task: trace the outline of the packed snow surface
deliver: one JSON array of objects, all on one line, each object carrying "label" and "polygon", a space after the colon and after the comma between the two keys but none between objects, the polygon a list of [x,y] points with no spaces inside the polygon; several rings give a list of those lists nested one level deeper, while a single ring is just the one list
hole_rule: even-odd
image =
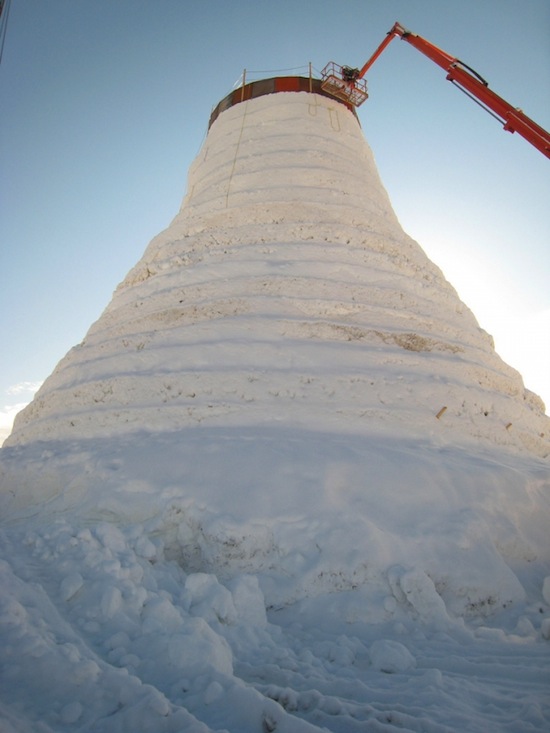
[{"label": "packed snow surface", "polygon": [[145,733],[299,733],[308,731],[539,732],[550,730],[549,676],[550,650],[550,422],[539,399],[525,390],[520,375],[497,357],[492,342],[443,276],[398,225],[355,117],[342,104],[314,94],[286,93],[254,99],[224,111],[215,122],[192,169],[182,209],[169,228],[154,239],[81,344],[68,353],[18,420],[0,455],[0,665],[0,731],[10,733],[79,731]]}]

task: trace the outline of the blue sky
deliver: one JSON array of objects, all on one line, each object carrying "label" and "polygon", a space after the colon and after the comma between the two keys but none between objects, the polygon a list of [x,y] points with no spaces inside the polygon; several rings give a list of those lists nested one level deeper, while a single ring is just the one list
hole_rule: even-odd
[{"label": "blue sky", "polygon": [[[0,344],[0,407],[30,399],[24,385],[45,379],[65,353],[80,340],[108,303],[114,289],[140,257],[151,238],[168,225],[178,209],[185,190],[187,171],[204,138],[211,108],[232,88],[244,69],[270,71],[312,65],[318,71],[330,60],[361,67],[396,20],[477,69],[497,92],[549,130],[550,126],[550,3],[546,0],[361,0],[242,0],[238,2],[169,0],[12,0],[0,74]],[[368,75],[370,97],[359,111],[361,123],[400,222],[442,269],[486,330],[494,335],[499,353],[523,374],[527,385],[550,403],[550,181],[548,160],[517,135],[511,135],[445,80],[445,73],[407,44],[395,39]]]}]

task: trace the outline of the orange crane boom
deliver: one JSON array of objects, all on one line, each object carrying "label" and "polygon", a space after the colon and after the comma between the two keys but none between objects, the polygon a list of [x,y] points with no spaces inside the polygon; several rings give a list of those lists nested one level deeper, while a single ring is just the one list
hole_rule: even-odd
[{"label": "orange crane boom", "polygon": [[423,38],[407,30],[396,22],[385,38],[370,58],[360,70],[345,66],[341,67],[331,62],[323,70],[323,88],[343,100],[356,106],[362,104],[368,96],[364,76],[392,40],[397,36],[406,41],[447,72],[447,78],[499,120],[506,131],[518,133],[546,156],[550,158],[550,134],[517,108],[489,89],[488,84],[476,71]]}]

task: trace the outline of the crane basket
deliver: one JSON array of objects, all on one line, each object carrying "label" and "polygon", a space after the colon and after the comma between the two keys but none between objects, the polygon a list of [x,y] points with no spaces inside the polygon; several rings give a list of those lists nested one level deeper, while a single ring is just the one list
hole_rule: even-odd
[{"label": "crane basket", "polygon": [[366,80],[357,78],[359,71],[345,66],[343,67],[333,62],[329,62],[324,68],[321,73],[322,79],[321,88],[328,93],[357,107],[361,105],[368,97]]}]

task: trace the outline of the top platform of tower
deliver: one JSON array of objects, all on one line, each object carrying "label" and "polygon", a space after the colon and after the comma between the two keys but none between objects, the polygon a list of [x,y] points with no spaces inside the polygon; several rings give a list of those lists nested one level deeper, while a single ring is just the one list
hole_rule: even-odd
[{"label": "top platform of tower", "polygon": [[345,106],[357,117],[354,105],[337,98],[333,94],[322,88],[322,80],[312,77],[290,76],[282,77],[274,77],[250,82],[234,90],[219,102],[211,114],[209,122],[209,128],[222,112],[231,107],[251,99],[270,94],[285,92],[308,92],[328,97],[337,103]]}]

